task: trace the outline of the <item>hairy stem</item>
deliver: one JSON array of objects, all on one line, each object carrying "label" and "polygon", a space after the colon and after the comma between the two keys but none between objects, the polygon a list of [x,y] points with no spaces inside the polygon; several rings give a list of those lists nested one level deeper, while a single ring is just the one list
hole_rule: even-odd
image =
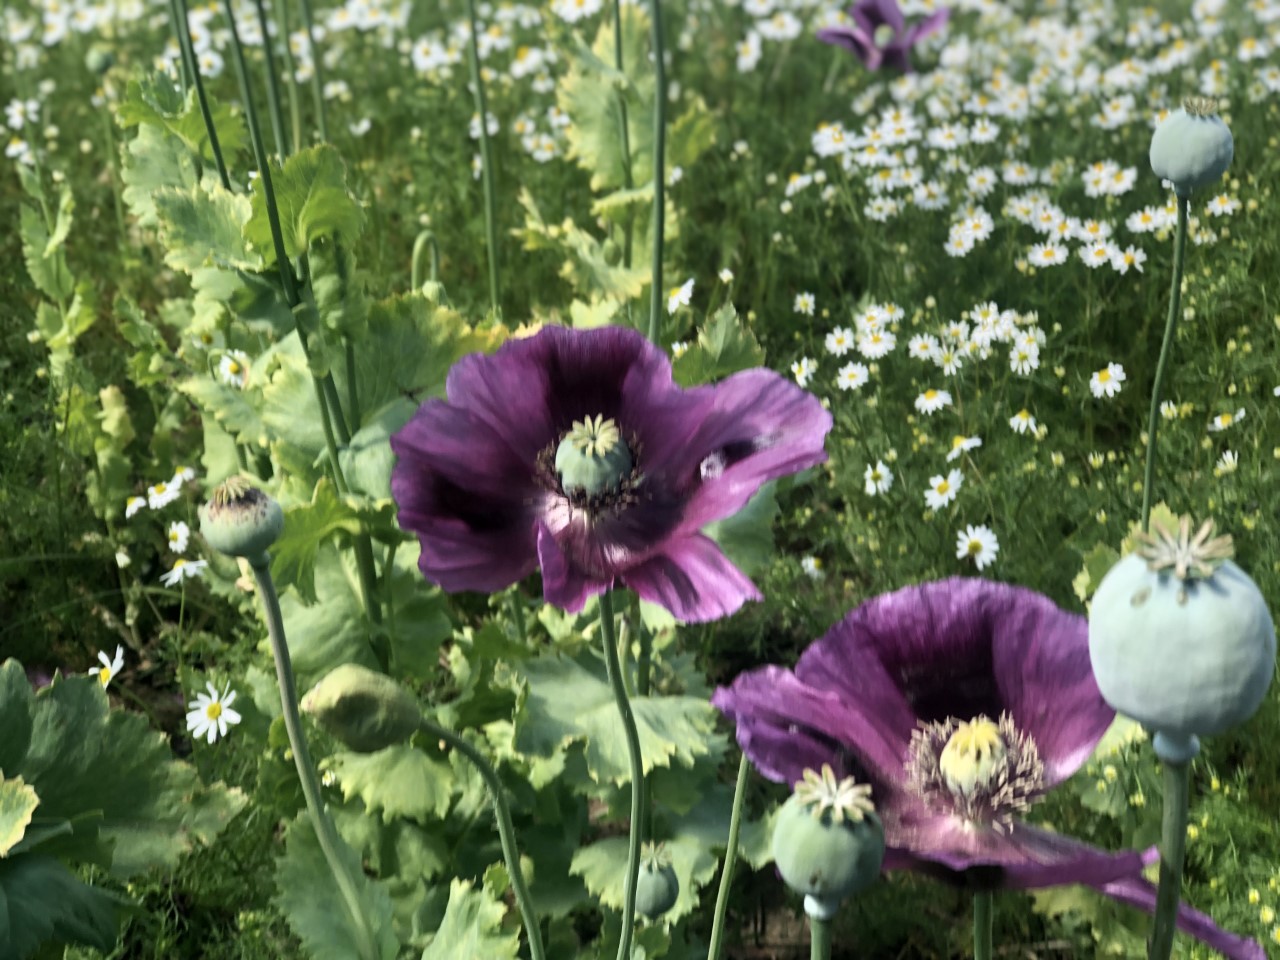
[{"label": "hairy stem", "polygon": [[1149,960],[1170,960],[1176,927],[1185,854],[1187,820],[1189,805],[1190,761],[1174,762],[1162,759],[1163,799],[1162,830],[1156,907],[1148,955]]},{"label": "hairy stem", "polygon": [[612,595],[608,591],[600,596],[600,618],[607,673],[624,729],[630,763],[631,785],[631,803],[627,871],[625,877],[621,935],[617,960],[631,960],[631,947],[634,931],[636,891],[640,864],[641,830],[644,817],[644,783],[642,758],[638,732],[631,706],[623,681],[617,646]]}]

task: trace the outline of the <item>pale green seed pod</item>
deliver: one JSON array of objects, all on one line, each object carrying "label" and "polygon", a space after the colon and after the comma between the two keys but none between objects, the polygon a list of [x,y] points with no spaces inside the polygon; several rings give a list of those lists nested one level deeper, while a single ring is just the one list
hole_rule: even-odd
[{"label": "pale green seed pod", "polygon": [[301,699],[302,709],[313,717],[319,725],[353,751],[368,754],[405,741],[420,727],[421,711],[416,699],[390,677],[355,664],[344,664],[331,671]]},{"label": "pale green seed pod", "polygon": [[246,558],[256,566],[265,562],[267,549],[279,538],[284,526],[283,512],[278,502],[251,484],[246,477],[233,476],[216,488],[210,500],[199,508],[201,534],[212,548],[229,556]]},{"label": "pale green seed pod", "polygon": [[679,892],[679,882],[673,867],[670,855],[663,844],[645,843],[637,879],[636,898],[636,909],[644,917],[654,919],[666,913],[676,904]]},{"label": "pale green seed pod", "polygon": [[1277,644],[1271,615],[1257,585],[1229,559],[1230,537],[1209,539],[1213,527],[1207,523],[1193,538],[1188,517],[1183,519],[1178,533],[1154,527],[1159,533],[1108,571],[1093,598],[1089,619],[1089,654],[1100,691],[1109,705],[1160,735],[1169,745],[1184,744],[1193,755],[1195,738],[1218,734],[1248,719],[1260,705],[1273,677]]},{"label": "pale green seed pod", "polygon": [[1234,147],[1232,133],[1215,111],[1216,102],[1209,98],[1188,98],[1182,108],[1173,112],[1157,126],[1152,137],[1149,154],[1151,167],[1158,176],[1172,182],[1176,195],[1186,199],[1195,189],[1218,182],[1232,162]]}]

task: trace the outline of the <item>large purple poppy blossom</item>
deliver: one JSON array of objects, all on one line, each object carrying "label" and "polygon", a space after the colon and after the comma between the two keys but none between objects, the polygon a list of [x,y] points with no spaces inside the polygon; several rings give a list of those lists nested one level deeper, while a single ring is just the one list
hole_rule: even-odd
[{"label": "large purple poppy blossom", "polygon": [[950,8],[943,8],[907,28],[904,16],[896,0],[858,0],[847,10],[853,24],[843,24],[821,29],[816,33],[819,40],[844,47],[852,51],[868,69],[874,71],[886,66],[905,72],[911,72],[910,50],[922,39],[942,28],[948,22],[951,12]]},{"label": "large purple poppy blossom", "polygon": [[[571,612],[619,582],[685,621],[705,621],[727,615],[760,593],[700,528],[737,512],[766,481],[824,462],[823,442],[833,420],[814,397],[767,369],[743,370],[718,384],[685,390],[675,385],[667,357],[634,330],[546,328],[532,338],[510,341],[492,355],[470,354],[452,367],[446,384],[447,400],[429,399],[390,441],[398,459],[391,479],[401,526],[420,535],[422,574],[448,591],[502,589],[541,567],[545,599]],[[564,471],[584,466],[609,476],[574,488]],[[597,460],[603,449],[620,462]]]},{"label": "large purple poppy blossom", "polygon": [[[884,869],[912,869],[976,888],[1032,888],[1081,883],[1121,901],[1153,912],[1156,889],[1141,876],[1155,851],[1110,853],[1024,822],[1020,815],[1042,794],[1067,778],[1085,762],[1115,716],[1100,695],[1089,664],[1086,619],[1063,611],[1034,591],[978,579],[953,579],[911,587],[867,601],[806,650],[793,672],[773,665],[750,671],[714,694],[711,702],[736,722],[739,745],[766,777],[792,784],[802,779],[803,771],[831,764],[837,773],[870,784],[887,839]],[[1182,906],[1178,926],[1233,959],[1264,960],[1260,944],[1222,932],[1206,915]]]}]

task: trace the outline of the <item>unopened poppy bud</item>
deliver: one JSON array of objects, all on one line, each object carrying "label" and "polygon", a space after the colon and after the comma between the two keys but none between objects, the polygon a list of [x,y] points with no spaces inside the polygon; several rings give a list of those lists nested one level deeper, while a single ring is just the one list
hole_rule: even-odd
[{"label": "unopened poppy bud", "polygon": [[879,875],[885,848],[883,828],[869,797],[870,786],[856,784],[852,778],[837,780],[831,767],[824,764],[821,774],[809,769],[780,811],[772,840],[773,856],[784,881],[794,890],[810,899],[832,912],[839,902],[871,884]]},{"label": "unopened poppy bud", "polygon": [[1216,113],[1214,100],[1210,98],[1188,98],[1181,109],[1174,111],[1157,126],[1152,137],[1149,154],[1151,167],[1158,176],[1173,183],[1175,194],[1186,199],[1195,189],[1217,182],[1229,167],[1233,157],[1233,137],[1228,127]]},{"label": "unopened poppy bud", "polygon": [[429,280],[422,284],[421,291],[424,298],[433,306],[448,306],[449,300],[444,285],[436,280]]},{"label": "unopened poppy bud", "polygon": [[670,910],[677,901],[679,890],[679,882],[673,867],[670,854],[663,843],[646,843],[643,849],[636,890],[636,908],[645,918],[654,919]]},{"label": "unopened poppy bud", "polygon": [[1145,537],[1140,548],[1116,564],[1103,579],[1093,599],[1089,620],[1089,653],[1100,692],[1112,707],[1156,732],[1156,751],[1169,760],[1186,760],[1197,751],[1196,738],[1220,733],[1248,719],[1259,706],[1272,680],[1276,654],[1274,626],[1264,598],[1255,583],[1231,559],[1231,537],[1212,538],[1212,522],[1208,522],[1192,535],[1190,518],[1183,517],[1176,532],[1153,523],[1154,536]]},{"label": "unopened poppy bud", "polygon": [[319,681],[302,699],[301,706],[322,727],[349,748],[360,753],[374,752],[405,741],[418,729],[421,719],[420,707],[412,695],[388,676],[355,664],[345,664],[336,668]]},{"label": "unopened poppy bud", "polygon": [[217,487],[208,502],[199,508],[201,534],[213,549],[232,557],[244,557],[256,566],[266,562],[266,550],[279,538],[284,526],[283,512],[277,501],[254,486],[245,477],[233,476]]}]

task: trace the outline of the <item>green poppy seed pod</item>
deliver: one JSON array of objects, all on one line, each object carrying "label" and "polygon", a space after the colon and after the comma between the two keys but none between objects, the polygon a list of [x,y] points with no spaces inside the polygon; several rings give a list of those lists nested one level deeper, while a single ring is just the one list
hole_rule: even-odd
[{"label": "green poppy seed pod", "polygon": [[668,852],[663,844],[645,843],[637,880],[636,897],[636,910],[648,919],[656,919],[671,909],[677,901],[679,890],[679,883]]},{"label": "green poppy seed pod", "polygon": [[104,75],[115,63],[115,54],[110,48],[96,43],[88,51],[85,56],[85,65],[90,72],[98,76]]},{"label": "green poppy seed pod", "polygon": [[1158,176],[1173,183],[1175,193],[1182,198],[1189,197],[1195,189],[1217,182],[1229,167],[1233,157],[1233,138],[1229,129],[1215,111],[1216,102],[1209,98],[1187,98],[1182,108],[1173,112],[1157,126],[1152,137],[1149,154],[1151,167]]},{"label": "green poppy seed pod", "polygon": [[633,466],[632,456],[615,421],[599,415],[574,422],[573,427],[560,442],[555,454],[554,465],[565,493],[582,492],[589,495],[618,490],[624,478],[631,473]]},{"label": "green poppy seed pod", "polygon": [[266,550],[279,538],[284,526],[283,512],[278,502],[251,484],[246,477],[233,476],[217,487],[209,501],[199,508],[201,534],[211,547],[221,553],[235,557],[244,557],[256,566],[266,563]]},{"label": "green poppy seed pod", "polygon": [[319,681],[302,699],[301,706],[318,724],[353,751],[369,753],[406,741],[418,728],[421,718],[420,706],[412,695],[388,676],[355,664],[345,664],[336,668]]},{"label": "green poppy seed pod", "polygon": [[[822,904],[834,904],[870,885],[879,876],[885,848],[883,827],[870,804],[858,791],[869,792],[867,787],[854,787],[851,778],[837,783],[829,767],[824,767],[821,779],[811,771],[806,771],[806,780],[784,804],[779,813],[772,839],[772,853],[784,881],[795,891]],[[822,795],[805,789],[806,785],[822,785],[825,780],[832,788]]]},{"label": "green poppy seed pod", "polygon": [[1100,692],[1109,705],[1157,733],[1157,751],[1179,754],[1165,759],[1189,759],[1197,750],[1196,738],[1220,733],[1248,719],[1260,705],[1273,676],[1277,644],[1272,619],[1258,586],[1230,559],[1230,537],[1210,538],[1213,524],[1207,523],[1192,537],[1189,518],[1182,518],[1177,533],[1154,525],[1155,535],[1143,538],[1141,547],[1117,563],[1103,579],[1093,599],[1088,624],[1090,658]]},{"label": "green poppy seed pod", "polygon": [[425,299],[433,306],[448,306],[449,300],[444,285],[438,281],[432,280],[427,280],[422,285],[421,291]]}]

